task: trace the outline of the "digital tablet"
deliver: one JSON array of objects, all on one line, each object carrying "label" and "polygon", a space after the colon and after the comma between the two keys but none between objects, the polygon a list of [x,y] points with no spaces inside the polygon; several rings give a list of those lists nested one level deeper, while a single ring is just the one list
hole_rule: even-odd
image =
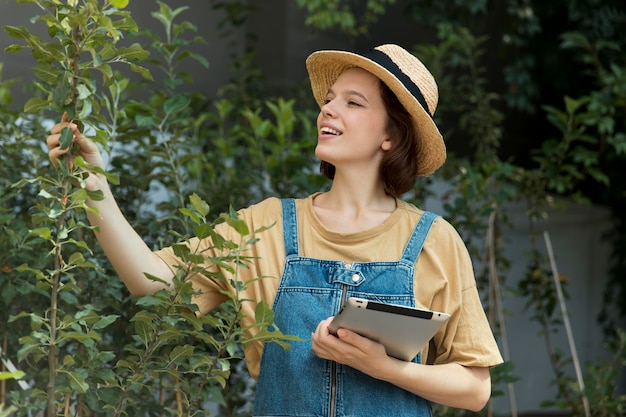
[{"label": "digital tablet", "polygon": [[329,331],[336,336],[338,329],[345,328],[384,345],[388,355],[403,360],[410,361],[418,354],[442,325],[449,319],[450,315],[445,313],[371,301],[364,299],[351,297],[347,299],[342,308],[329,325]]}]

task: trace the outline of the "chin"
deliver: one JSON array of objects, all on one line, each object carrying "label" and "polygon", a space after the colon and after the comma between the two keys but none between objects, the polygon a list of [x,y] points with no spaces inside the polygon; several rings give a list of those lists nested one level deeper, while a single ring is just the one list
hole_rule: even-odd
[{"label": "chin", "polygon": [[315,155],[318,159],[322,161],[332,163],[328,160],[328,156],[324,151],[323,147],[318,144],[316,148],[315,149]]}]

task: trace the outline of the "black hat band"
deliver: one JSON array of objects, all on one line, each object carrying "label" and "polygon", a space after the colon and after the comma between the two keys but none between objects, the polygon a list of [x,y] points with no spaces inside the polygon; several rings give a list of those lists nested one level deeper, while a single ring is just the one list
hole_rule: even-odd
[{"label": "black hat band", "polygon": [[418,86],[404,73],[400,69],[396,63],[386,54],[376,49],[372,49],[364,54],[362,56],[371,60],[379,64],[391,73],[401,82],[420,104],[429,116],[432,117],[425,99]]}]

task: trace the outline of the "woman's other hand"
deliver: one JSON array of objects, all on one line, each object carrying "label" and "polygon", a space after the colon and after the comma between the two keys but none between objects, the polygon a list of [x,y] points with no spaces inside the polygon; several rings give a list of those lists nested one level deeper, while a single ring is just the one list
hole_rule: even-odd
[{"label": "woman's other hand", "polygon": [[349,330],[343,329],[339,329],[336,337],[328,331],[328,327],[333,318],[331,317],[320,322],[312,336],[312,350],[319,357],[330,360],[349,366],[369,375],[375,377],[387,361],[395,360],[387,355],[383,345]]}]

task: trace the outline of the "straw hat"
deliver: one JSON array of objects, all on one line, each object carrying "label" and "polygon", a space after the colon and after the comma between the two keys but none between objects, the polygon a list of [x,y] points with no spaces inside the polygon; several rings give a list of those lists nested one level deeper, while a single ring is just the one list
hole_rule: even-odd
[{"label": "straw hat", "polygon": [[321,109],[324,104],[328,91],[341,73],[350,68],[357,67],[368,71],[380,79],[393,91],[412,118],[418,141],[417,147],[418,175],[425,176],[434,173],[446,160],[446,149],[442,136],[433,120],[433,116],[438,102],[438,88],[432,75],[420,60],[400,46],[388,44],[377,47],[362,55],[345,51],[325,50],[314,52],[307,58],[306,63],[314,97]]}]

